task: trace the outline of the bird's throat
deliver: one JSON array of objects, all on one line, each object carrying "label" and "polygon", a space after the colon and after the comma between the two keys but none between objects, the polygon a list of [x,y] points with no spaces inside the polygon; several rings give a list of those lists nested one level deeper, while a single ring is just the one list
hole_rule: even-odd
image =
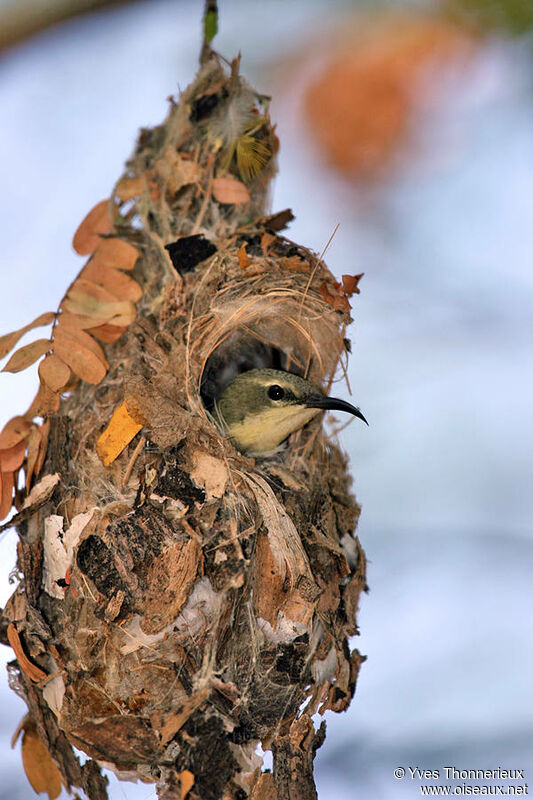
[{"label": "bird's throat", "polygon": [[246,454],[251,456],[262,455],[272,452],[293,432],[302,427],[321,411],[320,409],[303,407],[299,405],[276,408],[269,408],[248,416],[242,421],[233,424],[228,431],[238,448]]}]

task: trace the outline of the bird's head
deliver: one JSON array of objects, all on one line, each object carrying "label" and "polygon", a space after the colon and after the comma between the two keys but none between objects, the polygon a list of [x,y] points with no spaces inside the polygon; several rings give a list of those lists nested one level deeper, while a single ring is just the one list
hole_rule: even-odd
[{"label": "bird's head", "polygon": [[285,371],[269,369],[255,369],[238,375],[217,400],[214,411],[216,420],[223,432],[229,435],[238,449],[248,455],[266,455],[271,453],[293,432],[302,427],[321,411],[328,410],[347,411],[367,423],[359,409],[343,400],[327,397],[308,381],[294,374]]}]

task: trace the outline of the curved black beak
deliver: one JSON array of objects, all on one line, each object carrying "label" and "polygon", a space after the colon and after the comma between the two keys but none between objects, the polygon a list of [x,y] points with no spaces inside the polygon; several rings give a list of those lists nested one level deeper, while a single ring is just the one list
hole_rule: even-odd
[{"label": "curved black beak", "polygon": [[345,411],[359,418],[368,425],[367,421],[359,409],[344,400],[332,398],[321,395],[312,395],[304,400],[304,405],[309,408],[317,408],[327,410],[334,410]]}]

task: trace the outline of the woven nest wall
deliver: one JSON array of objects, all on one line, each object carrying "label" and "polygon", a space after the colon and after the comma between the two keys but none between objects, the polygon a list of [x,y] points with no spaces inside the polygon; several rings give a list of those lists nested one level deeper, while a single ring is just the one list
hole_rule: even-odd
[{"label": "woven nest wall", "polygon": [[[29,704],[24,736],[37,738],[47,749],[65,787],[80,787],[94,800],[107,796],[99,765],[111,768],[123,779],[156,782],[161,798],[313,797],[312,759],[324,733],[315,734],[311,715],[330,709],[343,712],[351,701],[362,656],[348,644],[355,633],[359,594],[365,585],[365,556],[354,533],[359,509],[351,492],[345,457],[315,419],[272,458],[252,459],[240,454],[218,430],[210,414],[216,396],[241,370],[269,366],[298,372],[326,390],[348,349],[349,285],[340,286],[315,254],[280,235],[291,212],[265,216],[269,181],[274,173],[277,142],[268,115],[268,100],[252,91],[238,75],[238,62],[226,70],[213,58],[158,128],[141,132],[137,148],[110,200],[94,208],[80,228],[73,244],[92,257],[63,300],[46,358],[57,357],[70,367],[69,382],[55,393],[43,382],[34,410],[50,428],[40,470],[33,468],[34,497],[18,515],[20,584],[2,613],[18,658],[10,666],[11,685]],[[130,306],[135,295],[135,320],[123,304],[109,319],[105,296],[93,290],[93,323],[82,323],[89,313],[87,282],[107,287],[102,243],[119,241],[136,251],[135,263],[106,263],[141,288],[142,297],[126,282]],[[80,330],[105,349],[105,374],[88,381],[91,346],[82,365],[75,354]],[[257,744],[274,751],[274,774],[262,773]],[[72,746],[91,757],[82,768]],[[74,336],[70,354],[64,346]]]}]

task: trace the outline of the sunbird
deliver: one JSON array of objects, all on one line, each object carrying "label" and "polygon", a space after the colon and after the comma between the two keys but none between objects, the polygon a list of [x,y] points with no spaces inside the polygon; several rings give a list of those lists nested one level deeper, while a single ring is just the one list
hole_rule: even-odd
[{"label": "sunbird", "polygon": [[346,401],[325,396],[311,383],[302,377],[286,371],[270,369],[255,369],[239,374],[222,393],[214,405],[214,416],[221,430],[230,437],[237,449],[249,456],[267,456],[273,454],[284,440],[292,433],[301,428],[320,412],[326,410],[347,411],[368,424],[360,410]]}]

